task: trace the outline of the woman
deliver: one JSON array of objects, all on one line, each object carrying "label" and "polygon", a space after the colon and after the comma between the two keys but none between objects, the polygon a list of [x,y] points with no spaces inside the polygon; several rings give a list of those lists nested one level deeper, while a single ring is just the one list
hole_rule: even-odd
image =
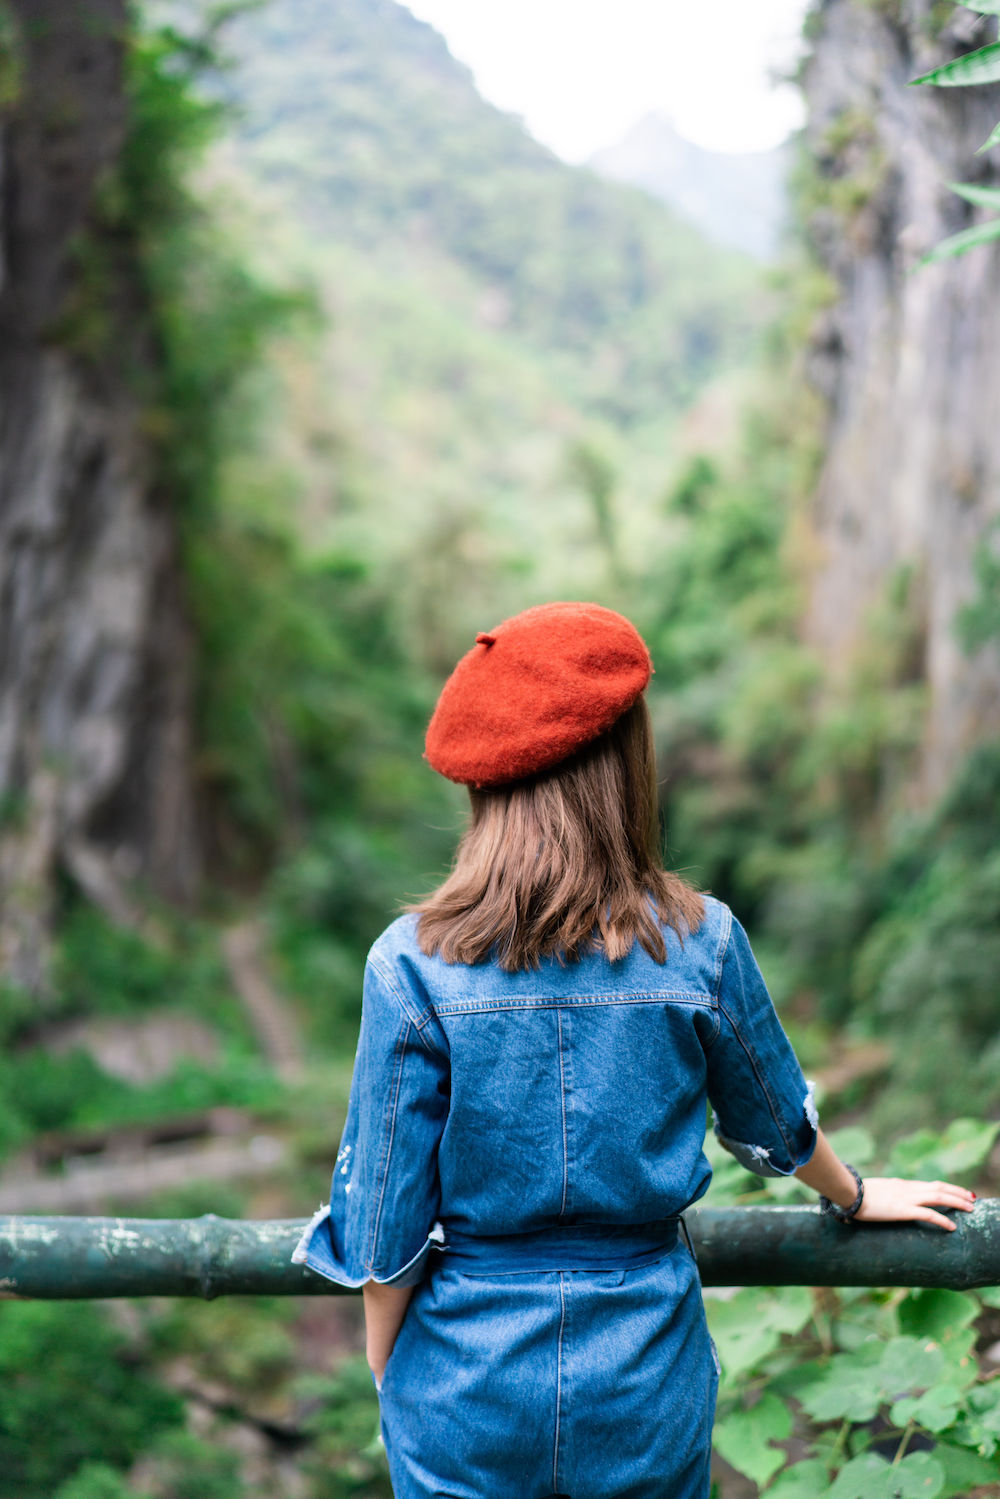
[{"label": "woman", "polygon": [[720,1140],[753,1172],[796,1176],[821,1193],[824,1209],[851,1221],[920,1220],[950,1230],[955,1224],[933,1208],[970,1209],[974,1194],[947,1184],[861,1179],[837,1159],[818,1127],[812,1095],[776,1016],[742,927],[726,907],[663,870],[657,850],[655,771],[645,692],[652,668],[644,641],[624,617],[596,605],[557,603],[528,610],[480,637],[446,683],[427,733],[427,758],[437,771],[470,787],[473,814],[448,881],[378,938],[366,966],[360,1039],[347,1119],[328,1205],[311,1222],[294,1257],[341,1284],[363,1288],[369,1361],[379,1391],[383,1432],[396,1499],[550,1499],[706,1499],[718,1367],[680,1214],[706,1191],[712,1172],[702,1152],[708,1099]]}]

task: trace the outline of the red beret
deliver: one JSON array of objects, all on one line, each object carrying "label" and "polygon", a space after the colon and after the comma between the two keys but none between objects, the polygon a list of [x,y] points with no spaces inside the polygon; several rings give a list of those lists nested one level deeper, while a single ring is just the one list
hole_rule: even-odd
[{"label": "red beret", "polygon": [[478,637],[475,645],[460,661],[445,684],[426,732],[426,757],[434,769],[452,780],[484,789],[500,786],[555,766],[605,731],[637,700],[648,683],[652,669],[648,648],[633,625],[621,615],[600,605],[584,603],[551,603],[528,609]]}]

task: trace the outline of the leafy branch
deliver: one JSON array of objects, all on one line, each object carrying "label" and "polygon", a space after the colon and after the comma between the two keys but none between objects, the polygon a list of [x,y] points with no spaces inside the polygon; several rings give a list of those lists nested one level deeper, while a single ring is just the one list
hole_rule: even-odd
[{"label": "leafy branch", "polygon": [[[972,86],[1000,82],[1000,41],[990,43],[941,65],[910,81],[911,85],[930,85],[938,87]],[[920,266],[965,254],[972,249],[1000,238],[1000,217],[977,224],[944,239],[919,261]],[[965,183],[950,183],[952,190],[975,206],[1000,210],[1000,189]],[[964,8],[973,10],[982,16],[1000,16],[1000,0],[963,0]],[[1000,121],[977,151],[978,155],[1000,143]]]}]

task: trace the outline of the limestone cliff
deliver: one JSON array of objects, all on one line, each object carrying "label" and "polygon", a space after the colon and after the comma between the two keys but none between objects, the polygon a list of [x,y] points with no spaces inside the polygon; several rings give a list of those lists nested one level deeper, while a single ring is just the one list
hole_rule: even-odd
[{"label": "limestone cliff", "polygon": [[947,189],[948,180],[1000,184],[1000,150],[974,155],[1000,117],[1000,88],[908,88],[908,80],[995,37],[996,21],[926,0],[820,0],[811,17],[812,51],[804,70],[811,169],[804,193],[809,237],[839,289],[835,303],[816,328],[811,357],[811,375],[829,400],[829,432],[814,513],[817,553],[808,624],[810,635],[835,667],[864,645],[868,610],[901,567],[912,567],[930,707],[920,780],[925,796],[940,789],[970,743],[1000,729],[1000,656],[990,646],[967,658],[954,633],[955,612],[973,591],[971,557],[1000,510],[1000,249],[995,246],[915,271],[920,254],[975,219],[977,213]]},{"label": "limestone cliff", "polygon": [[134,372],[152,357],[128,244],[108,246],[112,277],[111,333],[103,358],[86,358],[66,344],[59,323],[79,280],[78,236],[92,230],[95,191],[122,144],[126,110],[123,76],[126,0],[7,0],[7,32],[18,40],[14,65],[7,68],[9,102],[0,125],[0,971],[5,979],[45,992],[47,940],[59,875],[67,873],[119,919],[135,919],[129,885],[178,899],[192,894],[200,867],[190,768],[190,649],[180,589],[175,530],[166,497],[157,492],[142,438]]}]

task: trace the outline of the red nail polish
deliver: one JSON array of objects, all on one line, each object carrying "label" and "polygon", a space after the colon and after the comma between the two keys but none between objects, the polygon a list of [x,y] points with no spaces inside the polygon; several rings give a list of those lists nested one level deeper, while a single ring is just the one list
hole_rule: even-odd
[{"label": "red nail polish", "polygon": [[977,1195],[974,1191],[970,1193],[973,1201],[977,1200]]}]

